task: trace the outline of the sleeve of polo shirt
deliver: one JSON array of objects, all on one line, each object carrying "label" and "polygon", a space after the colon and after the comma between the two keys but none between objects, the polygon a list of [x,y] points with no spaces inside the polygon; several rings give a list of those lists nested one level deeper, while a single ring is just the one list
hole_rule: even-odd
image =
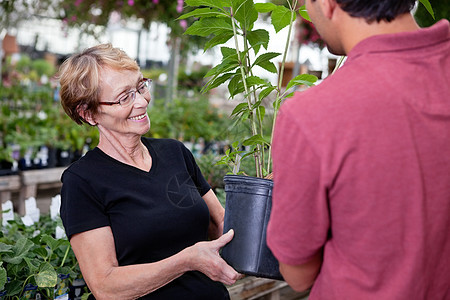
[{"label": "sleeve of polo shirt", "polygon": [[291,265],[300,265],[310,260],[323,246],[327,239],[329,227],[329,213],[326,192],[321,186],[320,158],[306,138],[294,114],[289,110],[288,101],[280,112],[276,123],[273,144],[273,155],[274,185],[272,210],[267,233],[267,243],[277,259],[283,263]]}]

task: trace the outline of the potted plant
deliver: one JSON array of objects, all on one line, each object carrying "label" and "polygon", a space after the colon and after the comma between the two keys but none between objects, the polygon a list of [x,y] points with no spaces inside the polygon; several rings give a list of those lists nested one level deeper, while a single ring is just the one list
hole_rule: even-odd
[{"label": "potted plant", "polygon": [[[206,92],[223,84],[227,84],[230,98],[238,102],[231,114],[237,124],[246,125],[251,129],[242,139],[234,141],[231,148],[227,150],[220,163],[228,165],[232,174],[224,176],[226,196],[224,232],[233,227],[235,234],[234,239],[222,249],[222,255],[226,261],[238,271],[245,274],[276,279],[282,279],[277,262],[265,242],[266,227],[270,213],[273,182],[270,178],[272,163],[271,154],[272,132],[281,103],[293,94],[292,89],[301,85],[305,87],[314,85],[317,77],[307,74],[297,76],[289,81],[286,88],[282,88],[283,74],[294,22],[299,13],[303,18],[309,19],[304,6],[299,6],[296,0],[287,0],[283,6],[270,3],[255,3],[251,0],[219,0],[215,1],[199,0],[186,0],[185,4],[194,9],[179,18],[182,19],[193,17],[198,19],[186,30],[185,34],[212,37],[205,45],[205,50],[220,46],[222,61],[206,74],[209,79],[201,91]],[[283,53],[268,52],[269,32],[264,29],[256,29],[255,23],[259,17],[264,17],[269,15],[276,34],[286,27],[288,32]],[[256,176],[246,176],[239,170],[242,159],[254,159]],[[257,67],[278,75],[277,83],[273,83],[256,75]],[[280,69],[275,66],[272,60],[281,55]]]},{"label": "potted plant", "polygon": [[69,294],[69,286],[80,277],[81,273],[77,262],[67,238],[55,238],[56,226],[62,226],[61,219],[52,220],[49,215],[42,216],[38,222],[32,225],[26,225],[15,213],[15,218],[0,230],[0,295],[1,299],[37,299],[36,293],[40,295],[41,299],[55,299],[64,294]]}]

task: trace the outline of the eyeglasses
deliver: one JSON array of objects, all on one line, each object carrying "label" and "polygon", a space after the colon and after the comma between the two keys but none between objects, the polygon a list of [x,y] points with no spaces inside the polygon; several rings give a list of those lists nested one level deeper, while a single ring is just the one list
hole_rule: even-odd
[{"label": "eyeglasses", "polygon": [[145,100],[150,101],[150,88],[152,81],[152,80],[147,78],[143,78],[138,84],[135,90],[132,90],[128,92],[124,95],[117,101],[113,102],[99,102],[99,104],[104,105],[108,105],[110,106],[118,104],[123,107],[127,107],[131,105],[135,101],[136,97],[136,92],[137,92],[143,96]]}]

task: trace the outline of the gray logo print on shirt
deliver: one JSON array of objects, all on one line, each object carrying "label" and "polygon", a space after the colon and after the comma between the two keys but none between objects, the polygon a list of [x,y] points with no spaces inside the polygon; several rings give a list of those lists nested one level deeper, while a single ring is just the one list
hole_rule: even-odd
[{"label": "gray logo print on shirt", "polygon": [[178,207],[184,208],[188,208],[196,204],[197,199],[200,196],[197,188],[194,184],[190,176],[184,173],[179,173],[173,177],[168,183],[167,188],[167,192],[168,198],[172,204]]}]

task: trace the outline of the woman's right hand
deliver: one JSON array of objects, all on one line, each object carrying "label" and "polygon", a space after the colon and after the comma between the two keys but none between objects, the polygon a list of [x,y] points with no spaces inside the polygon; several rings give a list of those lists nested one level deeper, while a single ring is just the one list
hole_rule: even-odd
[{"label": "woman's right hand", "polygon": [[227,285],[233,284],[243,276],[236,271],[223,260],[218,251],[229,242],[231,241],[234,235],[234,231],[232,229],[215,240],[211,241],[199,242],[185,250],[190,251],[190,258],[191,256],[190,265],[192,269],[202,272],[214,281],[219,281]]}]

